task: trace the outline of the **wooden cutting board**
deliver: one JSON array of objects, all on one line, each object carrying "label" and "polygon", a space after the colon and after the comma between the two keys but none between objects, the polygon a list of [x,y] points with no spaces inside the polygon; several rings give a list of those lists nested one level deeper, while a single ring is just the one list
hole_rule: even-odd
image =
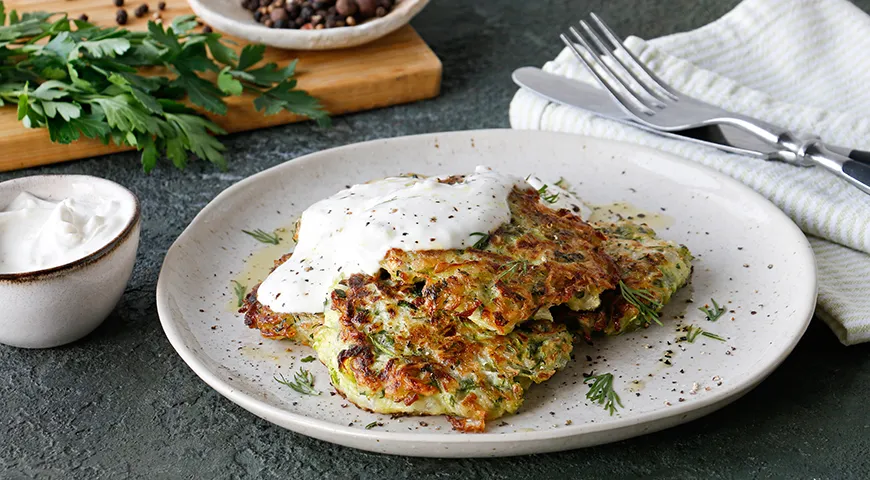
[{"label": "wooden cutting board", "polygon": [[[294,59],[299,58],[297,70],[298,85],[320,99],[333,115],[405,103],[437,96],[440,89],[442,68],[440,60],[409,25],[399,30],[374,42],[355,48],[330,51],[290,51],[268,48],[265,60],[285,64]],[[18,122],[15,107],[0,107],[0,171],[10,170],[83,158],[130,149],[87,139],[68,145],[50,143],[46,129],[26,129]],[[112,0],[5,0],[6,10],[67,12],[72,19],[86,12],[91,22],[105,26],[114,25],[116,9]],[[251,95],[226,99],[230,109],[225,117],[211,117],[230,133],[305,120],[288,113],[266,116],[254,110]],[[161,14],[166,22],[178,15],[193,13],[183,0],[166,0],[167,9]],[[148,16],[137,20],[132,12],[144,0],[127,0],[125,7],[129,13],[128,29],[146,30]],[[152,12],[156,9],[158,0],[147,0]],[[228,36],[241,46],[246,42]]]}]

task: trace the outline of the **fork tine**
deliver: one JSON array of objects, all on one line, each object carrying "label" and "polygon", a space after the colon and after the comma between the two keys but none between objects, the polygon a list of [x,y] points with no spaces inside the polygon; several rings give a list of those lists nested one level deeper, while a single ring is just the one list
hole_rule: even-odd
[{"label": "fork tine", "polygon": [[623,42],[595,13],[590,13],[591,17],[597,25],[607,37],[611,43],[620,51],[632,60],[633,65],[637,67],[646,74],[649,80],[653,82],[658,87],[663,90],[670,99],[675,101],[679,100],[678,93],[662,80],[639,60],[634,54],[624,47]]},{"label": "fork tine", "polygon": [[589,62],[585,59],[572,41],[564,34],[560,34],[560,37],[563,42],[581,62],[587,69],[590,73],[611,96],[617,103],[633,115],[640,115],[640,113],[645,113],[649,114],[649,112],[635,112],[629,99],[623,98],[619,92],[617,91],[601,78],[598,73]]},{"label": "fork tine", "polygon": [[655,89],[650,87],[635,74],[630,67],[625,64],[623,60],[613,54],[612,49],[606,46],[600,36],[589,25],[586,21],[581,20],[580,24],[589,38],[594,42],[598,49],[611,59],[614,64],[618,65],[619,70],[636,82],[644,92],[654,99],[654,105],[662,108],[666,106],[665,102],[671,99]]},{"label": "fork tine", "polygon": [[[655,113],[652,109],[654,107],[644,99],[635,94],[632,90],[603,60],[599,55],[597,55],[590,45],[575,27],[570,27],[569,30],[573,35],[577,41],[589,54],[592,60],[606,75],[599,74],[589,61],[584,58],[580,52],[575,46],[571,45],[573,51],[583,62],[597,79],[603,85],[615,96],[621,99],[624,106],[629,106],[625,103],[629,103],[633,100],[642,107],[644,113],[651,115]],[[614,88],[614,84],[622,89]],[[627,101],[625,97],[632,99]]]}]

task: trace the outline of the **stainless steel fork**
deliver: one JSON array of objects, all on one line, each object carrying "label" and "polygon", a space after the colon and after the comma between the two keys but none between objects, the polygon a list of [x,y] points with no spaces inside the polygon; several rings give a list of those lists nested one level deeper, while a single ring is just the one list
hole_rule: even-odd
[{"label": "stainless steel fork", "polygon": [[651,128],[666,131],[678,131],[711,125],[730,125],[755,135],[762,140],[796,154],[789,162],[801,166],[821,166],[842,177],[865,192],[870,194],[870,168],[865,159],[850,159],[848,150],[842,151],[829,148],[817,137],[799,136],[787,130],[751,117],[731,112],[678,92],[663,81],[624,46],[623,41],[595,14],[591,12],[590,16],[598,31],[583,20],[579,21],[583,34],[574,27],[569,29],[575,41],[561,33],[560,38],[624,111],[638,122]]}]

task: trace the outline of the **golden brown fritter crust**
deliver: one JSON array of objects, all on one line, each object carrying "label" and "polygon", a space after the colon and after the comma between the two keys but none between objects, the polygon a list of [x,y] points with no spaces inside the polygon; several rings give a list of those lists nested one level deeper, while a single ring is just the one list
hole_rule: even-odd
[{"label": "golden brown fritter crust", "polygon": [[484,328],[503,334],[509,333],[517,324],[533,317],[537,311],[568,302],[573,299],[592,299],[592,308],[598,305],[594,299],[602,292],[616,287],[619,277],[614,262],[605,252],[603,246],[604,236],[568,210],[556,211],[541,203],[536,190],[514,188],[508,199],[511,212],[511,222],[500,227],[491,234],[482,249],[405,251],[396,249],[389,251],[381,264],[384,269],[403,283],[425,282],[422,307],[430,313],[445,311],[470,319]]},{"label": "golden brown fritter crust", "polygon": [[333,292],[325,324],[315,335],[315,348],[323,362],[330,368],[334,386],[348,399],[361,407],[384,413],[444,414],[454,417],[451,421],[457,429],[464,431],[482,431],[485,421],[519,409],[525,389],[531,384],[544,381],[565,365],[570,357],[573,339],[563,325],[548,321],[528,321],[508,335],[498,335],[449,312],[439,311],[432,316],[419,306],[425,300],[415,292],[414,286],[357,274],[347,280],[347,285]]},{"label": "golden brown fritter crust", "polygon": [[[323,323],[323,314],[302,313],[298,314],[288,313],[277,313],[257,300],[258,283],[245,298],[239,312],[244,314],[244,322],[249,328],[258,329],[264,337],[272,339],[293,339],[305,345],[310,345],[314,330]],[[285,254],[274,262],[273,270],[288,260],[292,254]]]},{"label": "golden brown fritter crust", "polygon": [[[605,243],[605,250],[615,261],[619,268],[622,283],[631,291],[641,291],[649,296],[644,303],[657,313],[670,299],[675,292],[689,281],[692,269],[691,263],[692,257],[687,247],[657,238],[654,230],[646,225],[625,221],[616,223],[602,223],[593,225],[609,238]],[[558,318],[573,317],[580,323],[581,330],[587,338],[594,332],[602,332],[608,335],[614,335],[649,326],[649,318],[644,317],[636,306],[627,301],[620,288],[602,295],[602,307],[590,312],[572,312],[560,308],[557,313]]]}]

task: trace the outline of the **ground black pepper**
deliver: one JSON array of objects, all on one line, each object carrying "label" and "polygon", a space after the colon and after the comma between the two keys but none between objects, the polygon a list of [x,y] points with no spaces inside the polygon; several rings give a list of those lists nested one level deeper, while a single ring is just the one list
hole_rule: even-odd
[{"label": "ground black pepper", "polygon": [[385,16],[394,8],[397,2],[393,0],[241,0],[242,7],[250,11],[254,20],[259,23],[272,28],[311,29],[338,28],[348,26],[353,26],[372,18]]}]

